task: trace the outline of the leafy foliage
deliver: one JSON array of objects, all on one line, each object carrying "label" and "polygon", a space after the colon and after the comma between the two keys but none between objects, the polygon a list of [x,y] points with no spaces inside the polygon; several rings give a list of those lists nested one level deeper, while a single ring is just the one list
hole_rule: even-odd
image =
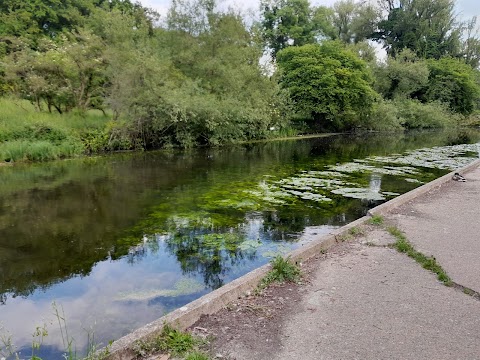
[{"label": "leafy foliage", "polygon": [[437,61],[432,60],[428,61],[429,73],[429,83],[426,91],[424,95],[426,101],[439,101],[447,104],[452,111],[466,115],[472,113],[480,93],[480,87],[477,79],[477,75],[470,66],[458,60],[449,58],[443,58]]},{"label": "leafy foliage", "polygon": [[[163,23],[154,11],[130,0],[91,0],[73,1],[5,0],[0,3],[0,96],[15,96],[32,102],[39,114],[45,111],[85,116],[92,109],[100,110],[106,118],[93,128],[86,126],[77,132],[74,141],[62,141],[62,149],[51,138],[45,143],[27,145],[29,134],[1,147],[12,153],[3,159],[49,159],[81,153],[134,149],[209,146],[276,137],[290,133],[294,127],[302,132],[359,129],[391,130],[406,127],[429,127],[454,125],[457,119],[445,120],[450,113],[470,115],[478,108],[480,43],[476,30],[476,19],[458,24],[453,12],[454,0],[382,0],[375,5],[347,0],[340,0],[331,7],[312,6],[308,0],[261,0],[261,21],[253,22],[236,10],[221,10],[215,0],[174,0]],[[390,54],[385,64],[377,64],[375,51],[367,39],[379,40]],[[270,52],[275,61],[262,64],[264,52]],[[36,156],[37,150],[47,156]]]},{"label": "leafy foliage", "polygon": [[405,49],[395,58],[389,57],[385,64],[380,64],[375,70],[375,76],[377,80],[375,85],[377,90],[385,99],[414,98],[418,97],[420,92],[428,85],[429,77],[429,69],[426,61],[417,57],[411,50]]},{"label": "leafy foliage", "polygon": [[327,11],[323,8],[316,9],[311,6],[308,0],[262,0],[260,5],[262,13],[262,24],[263,35],[266,46],[270,48],[273,58],[281,50],[291,45],[298,46],[314,43],[316,37],[329,32],[329,26],[325,19],[331,12]]},{"label": "leafy foliage", "polygon": [[[202,19],[190,19],[196,26],[183,24],[183,28],[157,32],[155,42],[139,43],[128,49],[121,60],[112,60],[112,67],[116,68],[110,100],[114,112],[127,119],[127,131],[138,147],[149,148],[177,145],[187,148],[200,144],[215,145],[237,141],[267,137],[269,126],[281,127],[287,122],[283,115],[287,108],[279,87],[263,74],[258,61],[262,54],[261,48],[256,45],[254,35],[246,28],[241,17],[231,12],[227,13],[210,13],[207,24]],[[198,24],[203,24],[202,30]]]},{"label": "leafy foliage", "polygon": [[361,60],[353,53],[337,42],[325,42],[321,45],[306,45],[302,47],[291,47],[279,52],[277,61],[282,72],[281,85],[289,90],[297,110],[303,113],[307,117],[317,122],[320,127],[330,129],[349,129],[361,123],[361,117],[369,114],[377,97],[376,92],[371,88],[372,79],[365,62]]},{"label": "leafy foliage", "polygon": [[443,56],[450,55],[454,56],[458,54],[460,45],[461,29],[456,23],[454,13],[454,0],[397,0],[399,1],[388,0],[387,18],[377,24],[379,29],[374,38],[383,41],[385,47],[390,55],[395,56],[401,52],[405,48],[413,51],[419,56],[425,58],[433,58],[438,59]]}]

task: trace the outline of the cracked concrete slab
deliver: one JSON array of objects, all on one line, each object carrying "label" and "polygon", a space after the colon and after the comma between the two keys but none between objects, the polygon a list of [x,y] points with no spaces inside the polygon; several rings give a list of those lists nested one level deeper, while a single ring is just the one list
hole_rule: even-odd
[{"label": "cracked concrete slab", "polygon": [[355,250],[341,257],[336,256],[320,263],[310,289],[304,295],[298,309],[284,318],[281,349],[273,359],[468,359],[480,359],[480,302],[437,281],[435,275],[423,269],[410,258],[392,249],[360,246]]},{"label": "cracked concrete slab", "polygon": [[395,243],[396,239],[390,234],[382,230],[373,228],[372,230],[368,231],[365,235],[364,239],[362,239],[362,243],[367,245],[384,246],[388,246]]},{"label": "cracked concrete slab", "polygon": [[480,166],[464,174],[468,182],[459,182],[451,181],[432,191],[421,196],[386,215],[387,218],[393,220],[417,250],[425,254],[434,256],[453,281],[476,291],[480,291],[480,173]]}]

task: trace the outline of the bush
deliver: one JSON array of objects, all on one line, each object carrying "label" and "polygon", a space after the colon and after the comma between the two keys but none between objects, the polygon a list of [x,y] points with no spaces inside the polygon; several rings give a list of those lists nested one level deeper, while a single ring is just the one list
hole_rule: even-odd
[{"label": "bush", "polygon": [[416,100],[399,100],[394,102],[398,110],[398,115],[404,127],[409,129],[434,128],[441,128],[457,124],[458,117],[450,112],[446,106],[437,102],[424,104]]},{"label": "bush", "polygon": [[399,116],[399,110],[394,102],[386,100],[380,100],[373,108],[372,114],[366,118],[364,126],[368,129],[382,131],[386,131],[403,129],[402,119]]}]

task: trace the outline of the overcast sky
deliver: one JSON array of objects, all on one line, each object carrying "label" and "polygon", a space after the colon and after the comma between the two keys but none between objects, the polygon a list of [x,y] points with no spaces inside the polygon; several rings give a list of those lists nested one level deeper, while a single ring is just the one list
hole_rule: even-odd
[{"label": "overcast sky", "polygon": [[[480,8],[478,0],[457,0],[457,10],[459,14],[462,18],[470,18],[474,16],[480,16]],[[241,1],[231,0],[225,0],[221,1],[217,1],[247,10],[248,9],[252,9],[258,12],[259,4],[259,0],[245,0]],[[170,0],[139,0],[145,6],[151,7],[159,11],[162,15],[166,14],[168,8],[170,4]],[[321,5],[329,6],[333,4],[336,0],[310,0],[311,4],[316,6]]]}]

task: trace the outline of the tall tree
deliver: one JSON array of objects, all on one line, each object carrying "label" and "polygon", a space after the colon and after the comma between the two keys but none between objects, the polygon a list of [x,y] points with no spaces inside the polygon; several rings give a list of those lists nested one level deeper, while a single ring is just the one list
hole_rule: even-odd
[{"label": "tall tree", "polygon": [[352,0],[342,0],[336,2],[333,6],[334,14],[332,20],[335,30],[335,37],[346,43],[357,43],[366,39],[372,36],[375,30],[380,14],[377,8],[366,3],[359,3]]},{"label": "tall tree", "polygon": [[295,46],[300,46],[314,42],[318,36],[325,35],[332,30],[325,27],[329,27],[328,22],[324,19],[331,14],[324,8],[316,9],[311,6],[308,0],[262,0],[261,5],[263,37],[266,45],[271,51],[272,56],[275,57],[278,51],[292,45]]},{"label": "tall tree", "polygon": [[376,93],[371,87],[372,79],[365,62],[359,59],[357,55],[347,49],[342,43],[327,41],[320,45],[314,44],[297,47],[289,47],[279,52],[277,57],[278,65],[282,72],[281,84],[289,90],[297,111],[317,123],[319,127],[331,130],[348,129],[360,124],[363,116],[368,115],[377,97]]},{"label": "tall tree", "polygon": [[464,25],[464,35],[462,41],[461,53],[459,57],[464,59],[465,62],[474,68],[478,69],[480,62],[480,39],[477,26],[477,17],[474,17],[468,21]]},{"label": "tall tree", "polygon": [[476,103],[480,94],[480,87],[478,81],[478,72],[474,71],[469,65],[458,59],[447,58],[443,58],[439,60],[429,60],[428,65],[430,73],[428,86],[425,90],[423,100],[428,101],[439,101],[447,104],[452,111],[466,115],[470,114],[474,111]]},{"label": "tall tree", "polygon": [[459,53],[460,47],[461,28],[457,23],[454,13],[455,0],[384,0],[387,17],[378,23],[378,31],[372,38],[383,41],[388,54],[394,56],[407,47],[421,57],[438,59],[447,55],[455,56]]},{"label": "tall tree", "polygon": [[6,59],[6,76],[12,87],[18,94],[34,103],[40,111],[43,103],[47,105],[49,111],[55,109],[60,113],[72,110],[74,108],[85,111],[92,107],[100,108],[103,101],[106,65],[106,60],[104,54],[104,45],[98,37],[85,30],[62,35],[60,41],[43,40],[39,45],[38,51],[34,51],[27,47],[20,51],[10,55]]}]

